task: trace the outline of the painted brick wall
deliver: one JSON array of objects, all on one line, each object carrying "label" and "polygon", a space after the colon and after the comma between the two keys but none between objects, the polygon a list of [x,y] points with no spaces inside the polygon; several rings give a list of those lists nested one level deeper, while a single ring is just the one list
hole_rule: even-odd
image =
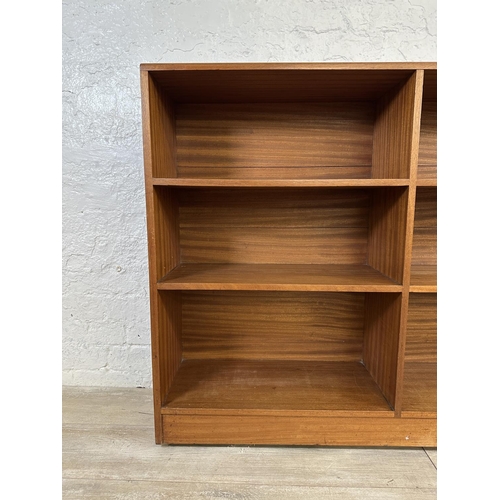
[{"label": "painted brick wall", "polygon": [[377,61],[436,61],[436,0],[268,0],[179,0],[175,1],[113,0],[76,0],[63,2],[63,383],[73,385],[150,386],[149,308],[139,80],[139,63],[144,62],[268,62]]}]

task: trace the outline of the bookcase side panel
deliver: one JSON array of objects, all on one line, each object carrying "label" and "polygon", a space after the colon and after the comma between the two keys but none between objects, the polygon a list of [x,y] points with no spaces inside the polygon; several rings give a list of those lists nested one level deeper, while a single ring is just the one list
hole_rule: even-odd
[{"label": "bookcase side panel", "polygon": [[151,149],[152,171],[153,177],[176,177],[176,141],[175,118],[175,110],[174,105],[165,92],[154,80],[150,75],[148,80],[149,90],[149,101],[150,127],[152,150]]}]

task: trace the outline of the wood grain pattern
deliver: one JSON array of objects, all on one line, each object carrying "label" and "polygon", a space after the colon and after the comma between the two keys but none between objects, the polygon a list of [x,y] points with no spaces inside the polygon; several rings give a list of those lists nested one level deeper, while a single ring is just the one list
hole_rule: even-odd
[{"label": "wood grain pattern", "polygon": [[430,187],[419,187],[417,190],[415,212],[415,222],[414,224],[416,228],[429,227],[437,227],[437,189]]},{"label": "wood grain pattern", "polygon": [[418,68],[424,70],[425,80],[424,78],[423,99],[425,101],[437,101],[437,66],[432,67],[430,66],[423,68]]},{"label": "wood grain pattern", "polygon": [[[243,168],[260,167],[260,175],[276,179],[275,166],[285,170],[284,177],[294,178],[294,167],[329,167],[331,177],[339,177],[332,166],[344,167],[340,175],[354,178],[358,177],[357,170],[362,169],[361,177],[371,163],[374,114],[374,105],[368,102],[354,103],[297,103],[235,104],[195,104],[178,105],[176,109],[177,153],[178,167],[183,169],[183,175],[190,167],[201,168],[239,168],[229,176],[233,177]],[[264,167],[269,171],[264,173]]]},{"label": "wood grain pattern", "polygon": [[411,270],[410,292],[418,292],[422,293],[429,292],[437,292],[437,266],[433,265],[412,265]]},{"label": "wood grain pattern", "polygon": [[[343,188],[358,187],[409,186],[409,179],[380,179],[358,178],[354,179],[344,178],[335,179],[329,178],[330,174],[325,173],[322,168],[320,173],[313,167],[298,168],[293,169],[294,179],[286,178],[286,169],[277,168],[273,170],[277,178],[264,178],[258,172],[263,171],[267,173],[269,169],[221,169],[212,169],[211,174],[215,177],[195,177],[157,178],[153,179],[153,185],[160,186],[201,187],[223,187],[260,188],[271,187],[278,188],[282,187],[290,188],[317,187],[321,188],[332,187],[339,187]],[[230,178],[234,170],[240,170],[241,178]],[[363,177],[370,176],[370,166],[364,169]],[[342,167],[333,167],[338,171]],[[311,169],[315,172],[311,175]],[[305,175],[309,178],[301,178]],[[196,170],[197,173],[204,173]],[[319,177],[324,175],[324,179]]]},{"label": "wood grain pattern", "polygon": [[204,191],[179,190],[180,243],[181,261],[185,263],[305,264],[366,264],[368,221],[368,194],[362,190],[353,191],[317,190],[258,190],[223,189]]},{"label": "wood grain pattern", "polygon": [[232,414],[237,410],[243,410],[243,414],[265,414],[279,410],[283,411],[285,415],[292,415],[296,412],[325,411],[331,416],[340,411],[343,415],[358,411],[365,415],[373,413],[392,417],[392,413],[380,391],[361,362],[339,362],[265,360],[193,359],[183,361],[163,407],[162,413],[188,413],[209,414],[217,410],[222,410],[217,414]]},{"label": "wood grain pattern", "polygon": [[372,205],[369,218],[368,248],[367,263],[398,283],[402,283],[403,279],[405,252],[405,242],[407,222],[408,198],[408,190],[403,188],[387,188],[372,191]]},{"label": "wood grain pattern", "polygon": [[408,104],[410,109],[408,110],[410,125],[407,147],[409,151],[408,166],[410,181],[410,185],[407,191],[408,195],[406,211],[406,220],[404,237],[403,266],[403,292],[401,296],[401,302],[397,359],[397,365],[394,408],[396,417],[400,417],[401,413],[404,369],[404,360],[409,298],[409,291],[411,275],[411,264],[414,224],[416,192],[416,185],[418,161],[418,154],[420,135],[421,114],[424,74],[422,70],[417,70],[412,77],[414,88]]},{"label": "wood grain pattern", "polygon": [[[419,166],[417,184],[417,186],[428,187],[437,187],[437,180],[434,173],[430,173],[428,178],[426,177],[427,173],[425,173],[425,169],[427,169],[427,167]],[[425,177],[420,177],[423,176]]]},{"label": "wood grain pattern", "polygon": [[175,116],[174,105],[163,89],[156,84],[150,75],[148,80],[149,88],[149,122],[151,138],[151,149],[152,169],[154,177],[176,177],[176,143]]},{"label": "wood grain pattern", "polygon": [[300,70],[318,70],[327,71],[366,70],[372,71],[405,70],[426,70],[431,73],[437,71],[437,62],[430,61],[418,62],[388,62],[384,61],[382,62],[281,62],[221,63],[140,63],[140,69],[144,71],[149,71],[153,73],[168,71],[176,71],[185,73],[187,70],[196,71],[201,78],[202,74],[201,71],[209,70],[212,71],[229,71],[233,72],[264,70],[268,71],[285,70],[298,72]]},{"label": "wood grain pattern", "polygon": [[306,102],[330,102],[334,100],[365,101],[372,101],[379,98],[411,75],[416,66],[381,66],[377,68],[369,65],[347,68],[337,71],[341,66],[330,65],[312,66],[282,65],[278,67],[252,65],[238,68],[232,64],[208,67],[190,65],[164,66],[146,66],[154,79],[168,94],[173,101],[180,103],[269,103]]},{"label": "wood grain pattern", "polygon": [[414,127],[414,106],[418,82],[418,73],[413,73],[404,84],[402,84],[382,97],[378,102],[373,138],[372,178],[409,178],[412,149],[412,139]]},{"label": "wood grain pattern", "polygon": [[162,440],[162,420],[160,414],[160,410],[162,402],[160,367],[158,333],[158,296],[156,292],[156,283],[158,279],[155,234],[155,210],[154,189],[151,181],[153,174],[151,121],[150,96],[150,77],[148,72],[141,70],[141,100],[143,135],[144,171],[145,183],[148,246],[149,291],[150,301],[151,333],[152,375],[154,398],[155,441],[158,445]]},{"label": "wood grain pattern", "polygon": [[413,263],[417,265],[435,266],[437,261],[437,239],[436,228],[414,228],[413,247]]},{"label": "wood grain pattern", "polygon": [[364,314],[364,293],[335,293],[217,292],[185,292],[182,296],[182,339],[184,359],[233,359],[256,360],[350,361],[359,362],[362,357]]},{"label": "wood grain pattern", "polygon": [[414,363],[410,362],[405,364],[405,369],[404,384],[402,420],[409,418],[415,418],[428,419],[435,422],[437,412],[437,366],[435,362],[429,363],[424,363],[420,362]]},{"label": "wood grain pattern", "polygon": [[405,359],[409,362],[437,362],[437,295],[434,293],[420,293],[416,294],[412,293],[410,295]]},{"label": "wood grain pattern", "polygon": [[361,292],[400,292],[402,287],[369,266],[363,265],[319,265],[289,264],[226,264],[182,264],[161,279],[156,286],[160,290],[250,290],[273,291]]},{"label": "wood grain pattern", "polygon": [[419,160],[418,175],[419,179],[427,179],[431,178],[435,179],[437,175],[437,101],[424,101],[422,108],[421,135],[420,139]]},{"label": "wood grain pattern", "polygon": [[259,228],[247,227],[209,228],[202,227],[196,228],[188,227],[180,229],[181,249],[181,260],[186,263],[233,263],[268,264],[364,264],[366,260],[366,247],[367,229],[345,227],[329,228]]},{"label": "wood grain pattern", "polygon": [[428,266],[437,266],[437,192],[436,188],[428,187],[418,187],[417,192],[415,211],[415,217],[413,243],[412,264],[415,266],[419,265]]},{"label": "wood grain pattern", "polygon": [[220,416],[200,415],[163,415],[164,442],[174,444],[199,444],[284,445],[292,442],[299,445],[364,446],[436,446],[436,421],[432,419],[388,418],[303,417],[299,418],[286,416],[269,418],[265,416],[241,415]]},{"label": "wood grain pattern", "polygon": [[155,222],[154,234],[151,236],[155,246],[156,266],[156,276],[160,277],[163,276],[180,264],[180,257],[179,212],[177,198],[172,189],[166,188],[155,188],[153,193]]},{"label": "wood grain pattern", "polygon": [[437,295],[433,293],[410,294],[405,363],[402,413],[402,417],[436,418],[437,407]]},{"label": "wood grain pattern", "polygon": [[394,408],[396,400],[400,322],[402,298],[401,294],[378,293],[374,294],[366,294],[365,305],[365,330],[363,352],[363,361],[368,371],[381,389],[389,404]]},{"label": "wood grain pattern", "polygon": [[179,211],[179,223],[181,230],[188,227],[213,227],[219,229],[234,227],[260,228],[264,227],[279,228],[327,228],[344,227],[367,228],[371,190],[363,189],[316,189],[312,191],[308,189],[245,189],[178,189]]},{"label": "wood grain pattern", "polygon": [[418,185],[437,185],[437,71],[434,69],[427,69],[424,73],[423,99],[419,156],[418,169]]},{"label": "wood grain pattern", "polygon": [[252,167],[216,166],[210,167],[196,166],[178,167],[178,177],[158,179],[159,183],[171,185],[199,186],[260,187],[329,187],[334,187],[396,185],[407,185],[404,179],[395,179],[379,180],[371,179],[371,163],[366,165],[340,166],[309,166],[281,167],[277,166],[269,167]]},{"label": "wood grain pattern", "polygon": [[[159,294],[158,309],[158,349],[157,353],[160,376],[161,400],[163,404],[172,385],[182,360],[182,303],[181,294],[177,292],[155,292]],[[153,362],[157,361],[153,358]]]}]

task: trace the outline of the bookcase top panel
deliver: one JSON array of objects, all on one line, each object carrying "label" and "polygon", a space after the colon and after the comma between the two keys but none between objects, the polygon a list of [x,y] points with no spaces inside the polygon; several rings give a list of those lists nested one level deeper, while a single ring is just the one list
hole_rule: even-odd
[{"label": "bookcase top panel", "polygon": [[428,70],[437,69],[437,62],[333,62],[331,63],[142,63],[140,66],[141,70],[151,71],[174,70],[182,71],[185,70],[204,70],[208,69],[223,70],[249,70],[264,69],[269,70],[280,69],[307,69],[337,70],[352,69],[404,69],[415,70],[419,69]]},{"label": "bookcase top panel", "polygon": [[165,91],[169,98],[175,102],[205,103],[210,102],[316,102],[336,100],[375,100],[409,78],[413,71],[420,69],[436,69],[436,63],[319,63],[297,64],[281,63],[275,64],[259,63],[243,64],[239,63],[217,64],[208,64],[141,64],[141,70],[148,72],[157,85]]}]

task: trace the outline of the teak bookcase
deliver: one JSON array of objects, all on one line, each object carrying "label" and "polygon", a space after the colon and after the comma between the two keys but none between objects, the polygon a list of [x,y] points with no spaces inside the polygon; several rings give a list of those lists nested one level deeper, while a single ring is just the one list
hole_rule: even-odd
[{"label": "teak bookcase", "polygon": [[434,63],[366,64],[141,64],[145,175],[149,253],[154,406],[156,443],[402,446],[436,446],[436,244],[437,226],[436,91],[437,69]]}]

